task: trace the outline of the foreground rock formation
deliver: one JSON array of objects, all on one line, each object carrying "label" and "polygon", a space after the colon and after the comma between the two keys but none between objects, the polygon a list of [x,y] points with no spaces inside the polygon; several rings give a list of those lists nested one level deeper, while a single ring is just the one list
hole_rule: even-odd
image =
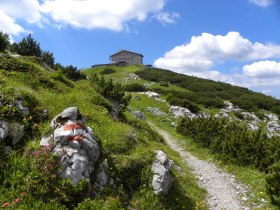
[{"label": "foreground rock formation", "polygon": [[99,147],[93,134],[91,129],[85,125],[82,115],[76,107],[71,107],[66,109],[54,118],[51,122],[51,126],[54,130],[53,134],[42,138],[40,145],[48,146],[52,144],[54,145],[53,153],[58,155],[60,160],[61,168],[61,177],[66,179],[70,179],[73,184],[77,184],[81,181],[85,180],[89,182],[90,174],[93,172],[95,163],[96,163],[100,155]]},{"label": "foreground rock formation", "polygon": [[156,159],[153,164],[152,167],[153,174],[154,174],[152,182],[152,186],[155,194],[160,194],[164,195],[167,194],[170,189],[172,185],[172,177],[170,172],[171,172],[172,161],[169,160],[164,152],[160,150],[156,151]]}]

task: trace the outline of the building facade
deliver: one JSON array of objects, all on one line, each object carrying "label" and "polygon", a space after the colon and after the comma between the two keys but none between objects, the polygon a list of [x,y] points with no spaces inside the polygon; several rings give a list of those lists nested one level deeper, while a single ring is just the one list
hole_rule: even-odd
[{"label": "building facade", "polygon": [[110,56],[111,63],[126,63],[128,65],[134,65],[138,64],[142,65],[143,63],[143,57],[145,57],[141,54],[125,50],[122,50]]}]

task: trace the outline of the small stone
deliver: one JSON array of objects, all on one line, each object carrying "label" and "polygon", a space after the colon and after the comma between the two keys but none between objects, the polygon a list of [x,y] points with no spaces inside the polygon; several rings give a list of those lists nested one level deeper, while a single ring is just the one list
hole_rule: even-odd
[{"label": "small stone", "polygon": [[240,199],[243,201],[247,201],[248,199],[248,198],[244,196]]}]

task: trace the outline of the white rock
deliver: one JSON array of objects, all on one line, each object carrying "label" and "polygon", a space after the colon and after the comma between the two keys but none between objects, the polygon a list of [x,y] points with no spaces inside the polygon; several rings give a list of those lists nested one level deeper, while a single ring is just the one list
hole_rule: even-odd
[{"label": "white rock", "polygon": [[155,92],[148,91],[146,92],[142,92],[142,94],[146,94],[149,98],[158,98],[161,96],[159,94]]},{"label": "white rock", "polygon": [[172,177],[170,173],[172,164],[171,163],[164,152],[159,150],[156,155],[156,159],[153,164],[152,167],[153,174],[154,174],[152,182],[152,186],[155,194],[163,194],[163,195],[167,194],[170,189],[172,185]]},{"label": "white rock", "polygon": [[19,100],[16,100],[17,109],[24,115],[25,115],[25,116],[29,114],[29,108],[28,107],[24,107],[23,104],[23,100],[21,99],[17,99]]},{"label": "white rock", "polygon": [[138,111],[134,111],[132,114],[136,117],[141,120],[145,120],[146,118],[145,114],[142,112]]},{"label": "white rock", "polygon": [[148,109],[147,107],[148,111],[152,113],[153,115],[158,116],[165,116],[166,114],[166,113],[159,110],[158,108],[154,107],[148,107]]},{"label": "white rock", "polygon": [[8,128],[8,123],[4,121],[0,121],[0,142],[6,138],[8,134],[9,129]]},{"label": "white rock", "polygon": [[71,180],[72,184],[76,184],[84,180],[90,181],[89,178],[94,169],[94,165],[98,159],[100,155],[99,147],[94,137],[91,129],[85,126],[83,119],[81,114],[76,107],[71,107],[66,109],[52,120],[51,126],[55,129],[52,136],[52,134],[48,136],[42,138],[40,145],[48,145],[53,138],[53,141],[56,145],[52,152],[58,155],[60,159],[61,168],[61,177],[67,179]]},{"label": "white rock", "polygon": [[187,117],[191,119],[196,118],[197,116],[191,112],[186,108],[178,106],[171,106],[169,110],[169,112],[173,114],[174,118],[185,117]]}]

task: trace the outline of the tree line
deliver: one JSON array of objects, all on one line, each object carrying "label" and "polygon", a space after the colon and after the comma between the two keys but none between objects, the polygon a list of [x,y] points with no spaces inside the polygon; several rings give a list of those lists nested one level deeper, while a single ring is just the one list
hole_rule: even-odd
[{"label": "tree line", "polygon": [[42,50],[40,46],[40,43],[35,40],[32,36],[31,34],[30,34],[23,38],[20,42],[16,43],[11,43],[10,40],[9,35],[1,31],[0,32],[0,52],[5,52],[6,49],[10,52],[18,54],[22,56],[34,56],[37,58],[41,59],[41,61],[48,65],[51,69],[64,73],[67,78],[75,81],[80,79],[84,79],[87,77],[79,71],[78,68],[72,65],[63,66],[62,64],[58,63],[55,62],[55,58],[52,52],[48,51]]}]

